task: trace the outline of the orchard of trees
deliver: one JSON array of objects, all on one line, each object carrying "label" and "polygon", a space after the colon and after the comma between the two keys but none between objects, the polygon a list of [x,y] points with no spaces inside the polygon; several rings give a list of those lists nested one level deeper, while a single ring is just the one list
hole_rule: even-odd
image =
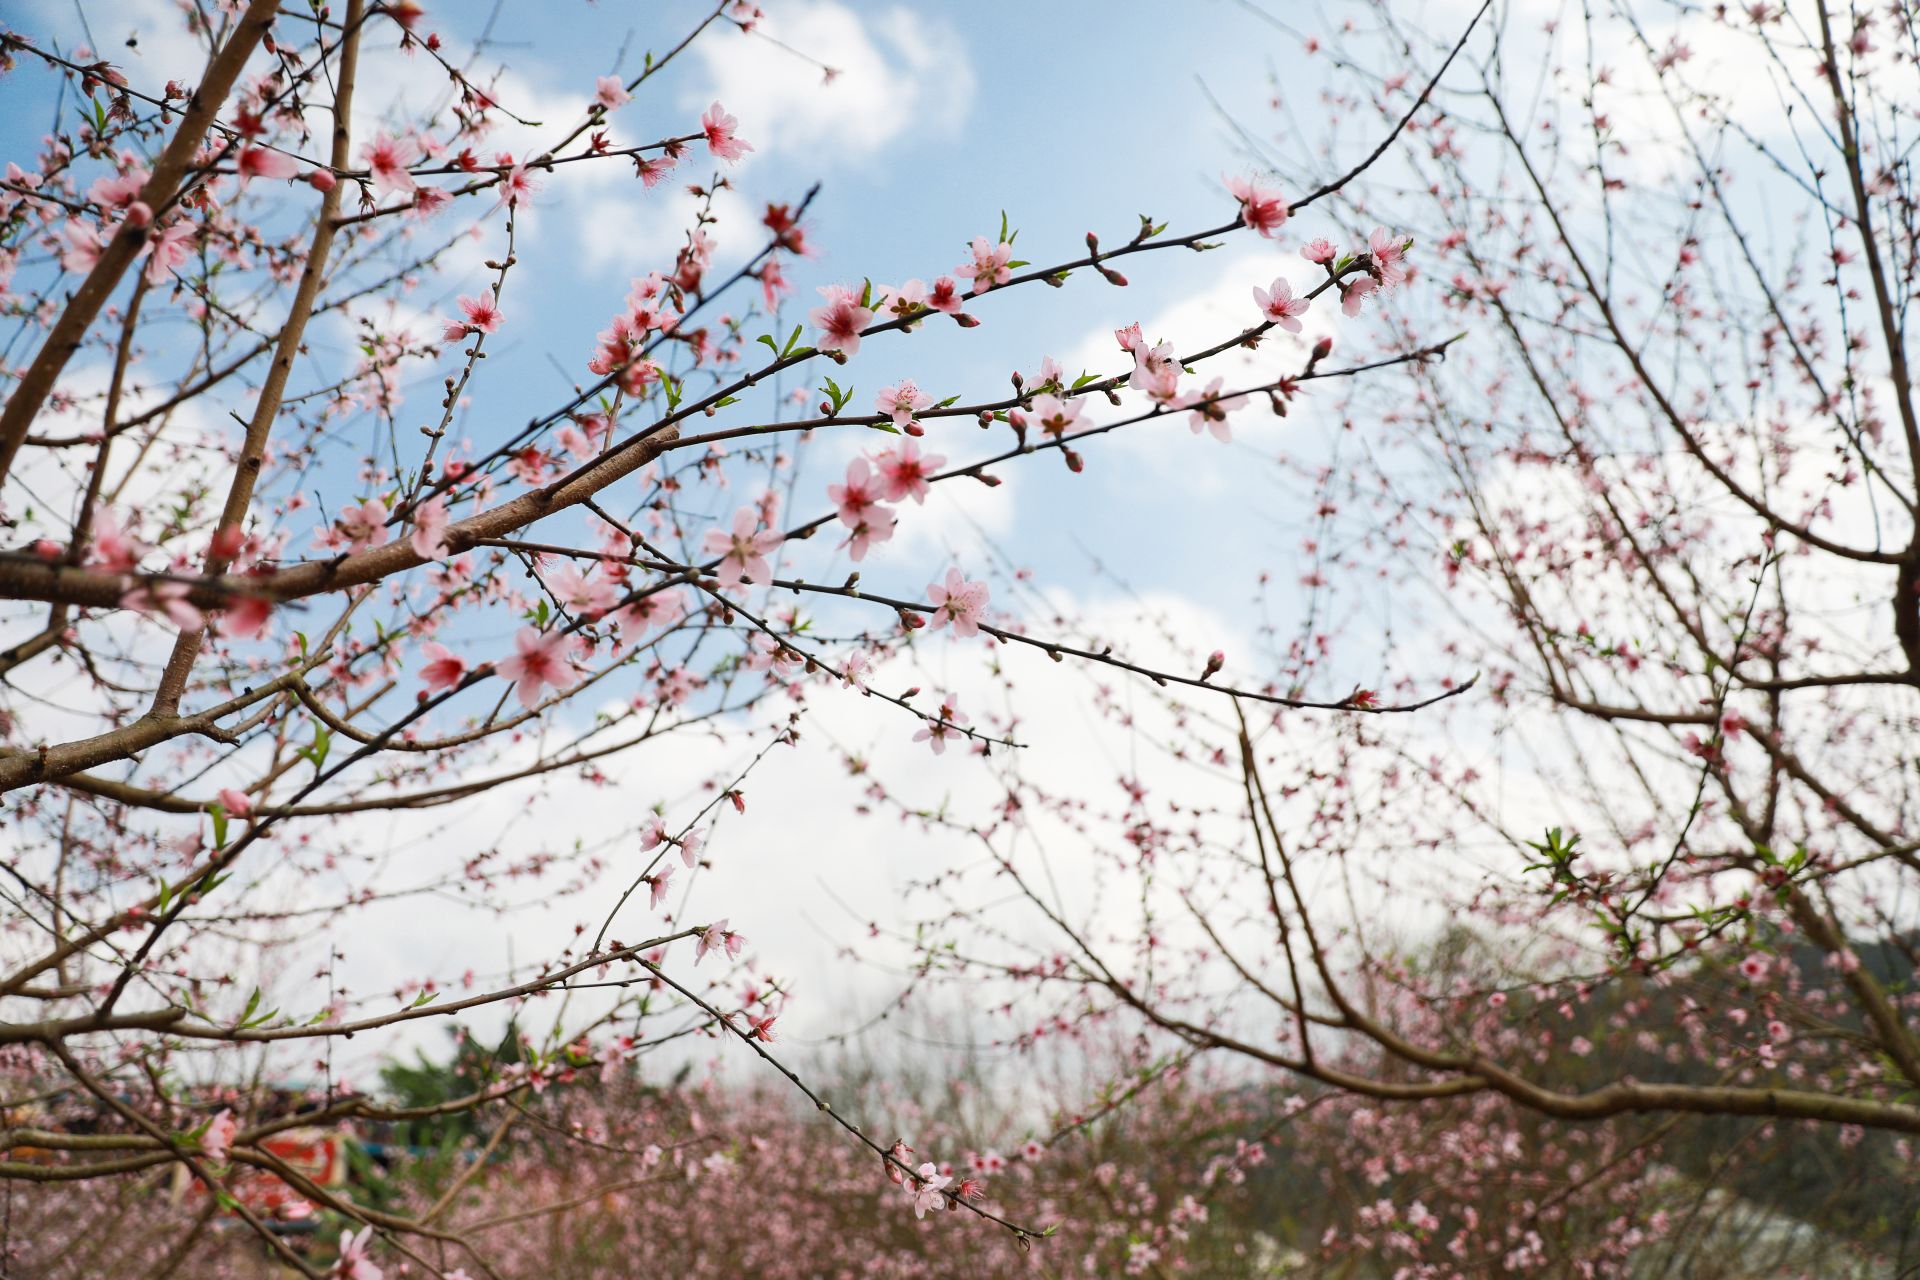
[{"label": "orchard of trees", "polygon": [[90,0],[0,12],[0,1226],[0,1277],[1220,1276],[1894,1276],[1920,1273],[1920,420],[1907,328],[1920,280],[1920,9],[1829,0],[1342,0],[967,14],[841,0],[423,5],[410,0]]}]

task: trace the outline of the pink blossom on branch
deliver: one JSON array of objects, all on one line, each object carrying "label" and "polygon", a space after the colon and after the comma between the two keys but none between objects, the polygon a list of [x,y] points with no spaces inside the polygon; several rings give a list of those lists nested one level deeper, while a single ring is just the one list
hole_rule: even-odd
[{"label": "pink blossom on branch", "polygon": [[145,277],[150,285],[158,285],[188,261],[197,231],[195,225],[185,218],[177,218],[164,227],[149,232],[143,252],[146,257]]},{"label": "pink blossom on branch", "polygon": [[466,676],[466,663],[443,645],[433,641],[425,641],[420,646],[421,657],[425,659],[420,668],[420,674],[428,693],[438,692],[458,686]]},{"label": "pink blossom on branch", "polygon": [[873,312],[861,303],[858,295],[843,285],[822,286],[819,291],[826,300],[825,304],[809,313],[810,323],[821,332],[815,344],[822,351],[838,351],[850,357],[858,353],[863,331],[873,322]]},{"label": "pink blossom on branch", "polygon": [[985,612],[989,597],[989,588],[985,582],[967,580],[959,567],[950,568],[944,581],[931,584],[927,588],[929,600],[936,606],[928,630],[938,630],[950,623],[956,637],[971,638],[979,634],[979,623]]},{"label": "pink blossom on branch", "polygon": [[936,755],[944,753],[948,737],[964,737],[964,728],[969,722],[969,717],[958,710],[956,694],[946,694],[933,720],[923,722],[913,738],[915,742],[926,741]]},{"label": "pink blossom on branch", "polygon": [[954,275],[972,280],[971,293],[982,293],[1010,279],[1012,272],[1011,263],[1012,245],[1006,241],[995,242],[983,237],[975,237],[971,244],[972,261],[954,268]]},{"label": "pink blossom on branch", "polygon": [[270,148],[249,146],[242,149],[236,161],[236,167],[243,182],[254,177],[266,179],[287,179],[295,177],[299,173],[300,165],[294,157]]},{"label": "pink blossom on branch", "polygon": [[728,928],[729,921],[723,918],[703,928],[697,939],[695,961],[697,965],[709,952],[722,951],[729,958],[737,958],[745,944],[744,937]]},{"label": "pink blossom on branch", "polygon": [[626,89],[620,76],[597,76],[595,99],[596,103],[608,112],[615,110],[631,101],[631,95]]},{"label": "pink blossom on branch", "polygon": [[475,297],[461,296],[457,302],[465,319],[446,323],[443,340],[454,342],[476,333],[490,334],[497,332],[503,321],[492,291],[488,290]]},{"label": "pink blossom on branch", "polygon": [[412,195],[417,184],[409,168],[420,160],[418,148],[410,141],[395,138],[383,131],[376,134],[372,140],[360,148],[359,159],[367,166],[375,195],[398,194]]},{"label": "pink blossom on branch", "polygon": [[1227,421],[1229,414],[1246,403],[1246,395],[1221,396],[1224,378],[1215,376],[1201,392],[1184,397],[1182,401],[1193,409],[1190,415],[1190,428],[1196,435],[1208,430],[1218,440],[1224,443],[1232,441],[1231,429]]},{"label": "pink blossom on branch", "polygon": [[730,529],[708,529],[704,535],[703,548],[707,554],[722,556],[714,574],[722,585],[770,582],[772,575],[767,556],[780,546],[784,539],[777,530],[762,530],[759,510],[750,506],[737,509]]},{"label": "pink blossom on branch", "polygon": [[715,157],[735,163],[754,148],[736,136],[738,125],[737,119],[725,111],[719,102],[715,101],[701,119],[701,124],[709,149]]},{"label": "pink blossom on branch", "polygon": [[515,637],[515,653],[495,664],[496,673],[513,684],[519,701],[524,708],[531,711],[539,705],[543,688],[549,685],[561,693],[573,683],[573,672],[566,653],[572,640],[563,629],[556,627],[543,631],[526,626]]},{"label": "pink blossom on branch", "polygon": [[921,453],[918,445],[913,440],[904,440],[895,447],[881,451],[873,460],[884,487],[883,496],[890,502],[900,502],[910,498],[917,504],[923,505],[929,489],[929,480],[947,460],[943,455]]},{"label": "pink blossom on branch", "polygon": [[923,1218],[928,1211],[942,1209],[945,1198],[942,1191],[952,1182],[952,1176],[940,1174],[938,1167],[930,1161],[919,1165],[917,1180],[905,1186],[916,1218]]},{"label": "pink blossom on branch", "polygon": [[373,1237],[373,1228],[370,1224],[357,1233],[345,1233],[341,1238],[339,1255],[332,1274],[335,1280],[384,1280],[384,1271],[368,1257]]},{"label": "pink blossom on branch", "polygon": [[1405,258],[1408,241],[1403,237],[1395,236],[1384,228],[1375,227],[1369,236],[1369,254],[1372,260],[1372,269],[1382,288],[1390,288],[1403,284],[1407,277]]},{"label": "pink blossom on branch", "polygon": [[882,388],[876,399],[876,408],[891,417],[895,426],[903,428],[914,422],[919,411],[934,403],[932,397],[921,391],[911,379],[904,379],[899,384]]},{"label": "pink blossom on branch", "polygon": [[209,1160],[218,1163],[226,1160],[238,1130],[238,1124],[230,1109],[223,1108],[209,1122],[199,1141],[200,1150]]},{"label": "pink blossom on branch", "polygon": [[1283,277],[1276,277],[1267,290],[1255,286],[1252,291],[1254,300],[1264,318],[1289,332],[1298,333],[1303,329],[1298,317],[1305,314],[1311,305],[1308,299],[1295,297],[1290,282]]},{"label": "pink blossom on branch", "polygon": [[445,498],[436,496],[418,507],[413,514],[413,528],[409,539],[412,549],[425,560],[438,561],[446,559],[452,552],[446,536],[450,520]]},{"label": "pink blossom on branch", "polygon": [[1265,238],[1275,238],[1290,216],[1290,210],[1286,201],[1278,192],[1263,186],[1250,179],[1229,177],[1224,180],[1229,191],[1241,205],[1241,222]]}]

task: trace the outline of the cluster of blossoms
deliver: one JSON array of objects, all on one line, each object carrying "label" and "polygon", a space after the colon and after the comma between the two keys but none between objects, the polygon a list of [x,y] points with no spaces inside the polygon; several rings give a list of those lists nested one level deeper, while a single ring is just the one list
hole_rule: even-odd
[{"label": "cluster of blossoms", "polygon": [[984,236],[973,239],[970,248],[972,259],[953,268],[951,274],[937,277],[931,286],[918,277],[899,285],[868,286],[858,293],[846,285],[827,285],[818,289],[825,303],[811,312],[808,320],[818,332],[816,348],[848,357],[856,356],[865,330],[876,322],[904,322],[908,328],[931,311],[949,315],[967,326],[978,323],[963,311],[964,297],[957,279],[971,281],[968,293],[976,295],[1011,281],[1014,269],[1029,264],[1012,258],[1011,238],[991,240]]},{"label": "cluster of blossoms", "polygon": [[672,334],[680,319],[681,309],[679,288],[656,271],[643,278],[635,279],[626,299],[626,306],[596,338],[596,351],[588,363],[589,370],[600,377],[614,376],[623,393],[638,396],[659,376],[659,367],[645,355],[654,336]]},{"label": "cluster of blossoms", "polygon": [[[849,462],[843,481],[826,487],[838,518],[850,533],[841,545],[855,562],[863,560],[872,544],[891,540],[897,525],[897,512],[890,504],[912,500],[916,505],[924,504],[931,478],[946,460],[941,454],[922,454],[914,440],[908,439],[871,457],[859,456]],[[880,410],[892,413],[912,435],[919,432],[910,415],[930,402],[909,380],[881,392]]]}]

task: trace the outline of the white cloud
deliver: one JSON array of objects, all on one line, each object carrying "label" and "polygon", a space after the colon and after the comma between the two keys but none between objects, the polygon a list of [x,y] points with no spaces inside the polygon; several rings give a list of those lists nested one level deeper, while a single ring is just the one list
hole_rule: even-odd
[{"label": "white cloud", "polygon": [[[945,23],[898,6],[864,18],[836,0],[797,0],[778,6],[759,27],[762,34],[708,40],[695,46],[711,77],[711,91],[686,105],[702,107],[714,97],[741,120],[741,135],[762,151],[822,149],[831,154],[871,155],[905,133],[956,128],[966,116],[975,83],[957,34]],[[835,71],[830,81],[805,59],[817,60]]]}]

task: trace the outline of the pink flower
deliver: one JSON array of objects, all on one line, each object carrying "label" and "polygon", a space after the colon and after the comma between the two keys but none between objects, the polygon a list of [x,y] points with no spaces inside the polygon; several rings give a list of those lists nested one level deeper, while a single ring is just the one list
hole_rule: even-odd
[{"label": "pink flower", "polygon": [[571,639],[560,627],[543,632],[526,626],[515,637],[516,654],[496,664],[496,673],[514,683],[519,702],[530,711],[538,705],[543,685],[551,685],[560,692],[571,684],[571,670],[565,655]]},{"label": "pink flower", "polygon": [[438,561],[446,559],[452,552],[446,537],[450,517],[443,497],[436,497],[416,508],[413,517],[413,530],[410,536],[410,543],[414,551],[425,560]]},{"label": "pink flower", "polygon": [[857,526],[865,517],[869,509],[879,504],[883,497],[882,482],[873,476],[868,459],[857,456],[849,462],[844,484],[830,484],[827,488],[828,498],[835,504],[839,518],[849,527]]},{"label": "pink flower", "polygon": [[1024,1159],[1031,1161],[1038,1161],[1045,1153],[1045,1147],[1037,1140],[1030,1139],[1023,1146],[1021,1152]]},{"label": "pink flower", "polygon": [[860,304],[858,296],[844,286],[822,286],[819,291],[826,300],[826,304],[810,313],[809,320],[822,334],[815,344],[821,351],[839,351],[850,357],[858,353],[863,330],[872,322],[874,312]]},{"label": "pink flower", "polygon": [[1122,350],[1131,353],[1136,353],[1144,346],[1144,339],[1140,323],[1137,321],[1115,332],[1116,341]]},{"label": "pink flower", "polygon": [[919,1166],[917,1183],[908,1185],[906,1189],[917,1219],[923,1218],[927,1211],[941,1208],[944,1197],[941,1192],[953,1179],[949,1176],[940,1175],[937,1166],[930,1161]]},{"label": "pink flower", "polygon": [[680,592],[659,592],[638,597],[612,615],[622,628],[622,639],[630,641],[636,640],[650,628],[670,626],[685,614],[685,603]]},{"label": "pink flower", "polygon": [[650,886],[649,909],[658,909],[669,891],[671,879],[676,870],[672,863],[665,863],[647,878]]},{"label": "pink flower", "polygon": [[111,209],[125,209],[136,202],[150,175],[145,168],[137,166],[122,173],[102,177],[92,182],[87,197],[93,202]]},{"label": "pink flower", "polygon": [[696,865],[706,837],[705,831],[694,828],[678,839],[678,843],[684,864],[690,869]]},{"label": "pink flower", "polygon": [[853,533],[844,545],[850,547],[852,560],[863,560],[870,543],[888,541],[894,533],[896,518],[892,509],[882,504],[883,482],[872,474],[869,462],[862,456],[849,461],[844,484],[828,485],[828,497],[836,505],[838,517]]},{"label": "pink flower", "polygon": [[541,188],[540,184],[534,181],[525,162],[511,166],[500,181],[501,195],[494,208],[504,205],[518,207],[530,204]]},{"label": "pink flower", "polygon": [[986,237],[977,237],[970,243],[974,261],[954,268],[954,275],[973,279],[972,293],[979,294],[1010,279],[1012,274],[1010,264],[1012,245],[1006,242],[991,243]]},{"label": "pink flower", "polygon": [[880,286],[877,293],[878,299],[876,310],[894,319],[906,319],[922,313],[927,309],[927,288],[923,281],[916,278],[908,280],[900,286]]},{"label": "pink flower", "polygon": [[703,548],[707,554],[719,554],[723,557],[716,569],[716,576],[723,585],[746,583],[766,583],[771,581],[771,569],[766,556],[781,544],[783,537],[778,531],[756,532],[760,523],[757,509],[751,506],[739,508],[733,519],[731,530],[710,529],[704,534]]},{"label": "pink flower", "polygon": [[1263,237],[1273,238],[1288,219],[1290,211],[1286,202],[1279,193],[1247,179],[1239,178],[1225,178],[1227,188],[1241,204],[1241,221]]},{"label": "pink flower", "polygon": [[388,509],[383,499],[374,497],[361,504],[347,507],[336,521],[342,534],[346,537],[352,550],[357,552],[372,546],[382,545],[389,539],[386,524]]},{"label": "pink flower", "polygon": [[738,122],[736,118],[726,113],[719,102],[715,101],[703,116],[701,122],[708,146],[714,156],[730,161],[737,161],[747,152],[755,148],[736,137]]},{"label": "pink flower", "polygon": [[546,584],[558,602],[571,613],[590,620],[599,617],[612,607],[617,594],[613,583],[605,578],[591,578],[572,565],[565,565],[548,576]]},{"label": "pink flower", "polygon": [[110,508],[103,508],[96,517],[91,561],[94,565],[115,572],[126,572],[132,570],[147,550],[144,544],[126,532],[117,514]]},{"label": "pink flower", "polygon": [[433,641],[426,641],[421,646],[421,654],[426,660],[420,673],[429,693],[454,688],[466,677],[466,664],[443,645]]},{"label": "pink flower", "polygon": [[493,292],[488,290],[476,297],[459,297],[458,304],[464,316],[464,321],[449,321],[445,327],[444,340],[451,342],[458,341],[472,333],[495,333],[503,322],[503,316],[497,306]]},{"label": "pink flower", "polygon": [[232,639],[256,639],[263,633],[271,616],[273,605],[268,598],[257,596],[240,596],[233,599],[220,614],[216,622],[219,634]]},{"label": "pink flower", "polygon": [[231,788],[223,788],[218,791],[218,798],[224,810],[233,816],[246,817],[252,813],[253,806],[251,798],[245,792]]},{"label": "pink flower", "polygon": [[1766,956],[1759,953],[1752,953],[1741,961],[1739,967],[1740,971],[1749,981],[1757,983],[1766,979],[1770,971],[1772,961]]},{"label": "pink flower", "polygon": [[744,937],[728,929],[728,920],[724,918],[706,927],[700,934],[696,947],[696,965],[711,951],[723,950],[729,958],[737,958],[744,944]]},{"label": "pink flower", "polygon": [[927,741],[935,754],[944,754],[947,738],[964,736],[960,728],[969,722],[969,717],[957,710],[957,695],[946,694],[934,720],[925,722],[913,738],[914,742]]},{"label": "pink flower", "polygon": [[145,275],[150,286],[163,282],[169,274],[187,261],[196,231],[194,224],[183,218],[169,223],[166,227],[150,233],[143,251],[147,256]]},{"label": "pink flower", "polygon": [[620,77],[616,76],[601,76],[596,79],[596,88],[595,101],[605,110],[609,112],[615,110],[631,101],[631,96]]},{"label": "pink flower", "polygon": [[1178,396],[1178,381],[1182,371],[1170,342],[1161,342],[1150,348],[1140,341],[1131,350],[1135,360],[1135,368],[1129,379],[1129,387],[1146,392],[1152,398],[1165,404],[1172,404]]},{"label": "pink flower", "polygon": [[1037,371],[1024,377],[1023,384],[1028,391],[1050,390],[1063,391],[1068,388],[1069,380],[1065,369],[1051,356],[1044,356]]},{"label": "pink flower", "polygon": [[339,1256],[334,1269],[335,1280],[384,1280],[384,1272],[367,1257],[367,1251],[371,1245],[373,1228],[369,1225],[357,1234],[347,1233],[341,1237]]},{"label": "pink flower", "polygon": [[879,392],[876,402],[876,409],[891,416],[895,426],[904,428],[914,421],[918,412],[933,403],[932,398],[921,391],[911,379],[904,379],[898,385],[885,387]]},{"label": "pink flower", "polygon": [[1031,417],[1045,435],[1059,439],[1076,425],[1084,407],[1079,398],[1063,399],[1048,393],[1034,396],[1032,403]]},{"label": "pink flower", "polygon": [[156,580],[148,584],[130,589],[121,597],[121,606],[149,616],[164,616],[183,632],[198,632],[205,624],[204,614],[189,600],[187,584],[178,581]]},{"label": "pink flower", "polygon": [[66,223],[62,230],[62,234],[67,243],[61,254],[60,261],[66,270],[79,274],[91,271],[104,248],[104,242],[98,231],[89,224],[74,220]]},{"label": "pink flower", "polygon": [[238,1131],[238,1125],[230,1109],[222,1109],[209,1123],[200,1138],[199,1144],[202,1153],[209,1159],[216,1162],[225,1162]]},{"label": "pink flower", "polygon": [[960,314],[963,304],[956,281],[947,275],[937,278],[924,303],[933,310],[948,314]]},{"label": "pink flower", "polygon": [[1373,261],[1373,271],[1383,287],[1394,287],[1404,282],[1407,274],[1404,261],[1407,243],[1405,239],[1393,236],[1385,228],[1375,227],[1369,236],[1369,252]]},{"label": "pink flower", "polygon": [[978,623],[985,610],[990,595],[987,583],[967,580],[957,566],[949,569],[944,582],[929,584],[928,595],[936,607],[928,630],[938,630],[951,623],[956,637],[971,638],[979,633]]},{"label": "pink flower", "polygon": [[416,145],[408,140],[396,139],[383,131],[376,134],[372,141],[362,146],[359,155],[368,168],[372,184],[377,194],[400,193],[411,194],[417,185],[408,168],[420,158]]},{"label": "pink flower", "polygon": [[1365,299],[1377,291],[1380,286],[1371,276],[1360,276],[1343,282],[1340,286],[1342,311],[1349,317],[1357,317],[1360,313]]},{"label": "pink flower", "polygon": [[667,177],[676,166],[676,160],[669,155],[646,159],[635,158],[636,172],[646,189],[652,189]]},{"label": "pink flower", "polygon": [[839,546],[848,549],[851,560],[861,563],[873,543],[890,541],[897,528],[897,516],[892,508],[881,505],[868,508],[859,520],[852,525],[850,536]]},{"label": "pink flower", "polygon": [[1332,262],[1337,255],[1337,248],[1325,238],[1317,238],[1302,246],[1301,254],[1308,262],[1318,265],[1325,265]]},{"label": "pink flower", "polygon": [[884,450],[875,457],[874,462],[884,486],[884,496],[888,501],[899,502],[911,497],[917,504],[923,504],[929,489],[928,480],[947,459],[942,455],[922,455],[917,444],[911,440],[903,440],[897,448]]},{"label": "pink flower", "polygon": [[1214,437],[1224,443],[1231,441],[1231,430],[1226,418],[1230,412],[1244,405],[1247,398],[1243,395],[1221,398],[1219,394],[1223,384],[1222,377],[1216,377],[1199,393],[1185,398],[1185,403],[1191,406],[1190,427],[1194,435],[1210,430]]},{"label": "pink flower", "polygon": [[1263,316],[1269,321],[1292,333],[1300,333],[1303,327],[1297,317],[1306,313],[1310,305],[1309,299],[1295,297],[1289,281],[1277,276],[1268,289],[1252,288],[1253,297]]},{"label": "pink flower", "polygon": [[262,147],[247,146],[242,149],[235,163],[242,183],[254,177],[269,179],[287,179],[296,176],[299,171],[299,161],[285,153]]}]

